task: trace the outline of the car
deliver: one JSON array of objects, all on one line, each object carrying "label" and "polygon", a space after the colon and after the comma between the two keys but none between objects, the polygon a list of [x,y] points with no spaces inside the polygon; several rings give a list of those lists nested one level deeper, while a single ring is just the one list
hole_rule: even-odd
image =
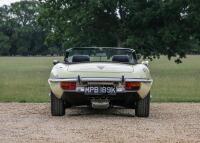
[{"label": "car", "polygon": [[79,47],[67,49],[65,55],[63,63],[56,60],[52,61],[54,65],[51,71],[48,81],[51,90],[50,94],[51,100],[51,112],[52,116],[61,116],[65,115],[65,109],[75,106],[81,106],[85,105],[91,108],[96,109],[108,109],[117,107],[121,106],[123,108],[135,109],[135,115],[138,117],[148,117],[150,110],[150,91],[153,81],[150,74],[148,61],[138,62],[137,57],[138,57],[133,49],[129,48],[109,47]]}]

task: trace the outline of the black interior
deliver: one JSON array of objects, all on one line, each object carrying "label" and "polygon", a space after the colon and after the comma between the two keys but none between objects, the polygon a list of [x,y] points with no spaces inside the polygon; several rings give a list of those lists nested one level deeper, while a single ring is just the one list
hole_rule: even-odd
[{"label": "black interior", "polygon": [[77,63],[82,62],[89,62],[90,61],[90,57],[87,55],[74,55],[72,58],[72,62],[79,62]]},{"label": "black interior", "polygon": [[115,62],[128,63],[129,63],[129,59],[128,55],[116,55],[112,57],[112,61]]}]

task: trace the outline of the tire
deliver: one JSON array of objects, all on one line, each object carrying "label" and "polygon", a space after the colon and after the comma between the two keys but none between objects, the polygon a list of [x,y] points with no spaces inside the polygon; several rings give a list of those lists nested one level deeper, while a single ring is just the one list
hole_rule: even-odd
[{"label": "tire", "polygon": [[62,99],[58,99],[51,91],[51,112],[52,116],[61,116],[65,115],[65,110],[64,101]]},{"label": "tire", "polygon": [[150,108],[150,91],[147,96],[145,98],[138,101],[136,103],[135,115],[138,117],[148,117],[149,116]]}]

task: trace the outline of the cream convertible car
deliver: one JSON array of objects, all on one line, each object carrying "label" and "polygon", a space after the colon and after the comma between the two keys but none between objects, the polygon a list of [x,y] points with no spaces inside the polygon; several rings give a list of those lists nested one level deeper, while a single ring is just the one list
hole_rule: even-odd
[{"label": "cream convertible car", "polygon": [[148,62],[142,62],[140,65],[137,61],[135,51],[131,49],[127,48],[115,48],[91,47],[89,48],[73,48],[68,50],[67,49],[63,64],[58,61],[54,61],[54,66],[51,72],[49,80],[48,80],[51,90],[50,97],[51,95],[51,112],[53,116],[61,116],[65,114],[65,109],[73,106],[86,105],[92,108],[97,109],[107,109],[116,106],[122,106],[126,108],[130,108],[135,109],[136,116],[141,117],[149,117],[150,101],[150,89],[153,82],[148,68]]}]

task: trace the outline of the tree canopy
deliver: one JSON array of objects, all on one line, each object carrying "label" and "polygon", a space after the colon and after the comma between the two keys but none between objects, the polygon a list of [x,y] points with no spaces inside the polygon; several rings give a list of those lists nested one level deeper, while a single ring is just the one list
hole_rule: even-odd
[{"label": "tree canopy", "polygon": [[200,10],[199,12],[200,1],[196,0],[42,0],[42,9],[40,17],[40,22],[48,27],[52,32],[47,39],[50,41],[55,41],[61,44],[65,48],[77,46],[120,46],[133,48],[138,52],[148,58],[157,57],[161,54],[166,55],[170,58],[173,56],[179,56],[176,62],[180,62],[179,58],[185,57],[185,54],[190,52],[193,50],[194,46],[199,44]]},{"label": "tree canopy", "polygon": [[12,6],[6,6],[0,7],[0,41],[2,41],[0,45],[0,55],[37,55],[38,53],[42,54],[46,54],[48,49],[47,48],[44,44],[44,43],[47,33],[44,29],[44,28],[39,25],[37,19],[39,12],[39,3],[36,1],[20,1],[22,2],[17,2],[10,5]]},{"label": "tree canopy", "polygon": [[200,0],[42,0],[38,1],[32,0],[26,0],[11,4],[11,6],[4,6],[0,7],[0,55],[32,55],[61,54],[66,48],[84,46],[129,47],[134,49],[146,58],[155,58],[161,55],[166,55],[170,58],[176,55],[177,59],[176,62],[180,62],[180,59],[189,53],[200,53],[200,48],[199,44],[200,36]]}]

